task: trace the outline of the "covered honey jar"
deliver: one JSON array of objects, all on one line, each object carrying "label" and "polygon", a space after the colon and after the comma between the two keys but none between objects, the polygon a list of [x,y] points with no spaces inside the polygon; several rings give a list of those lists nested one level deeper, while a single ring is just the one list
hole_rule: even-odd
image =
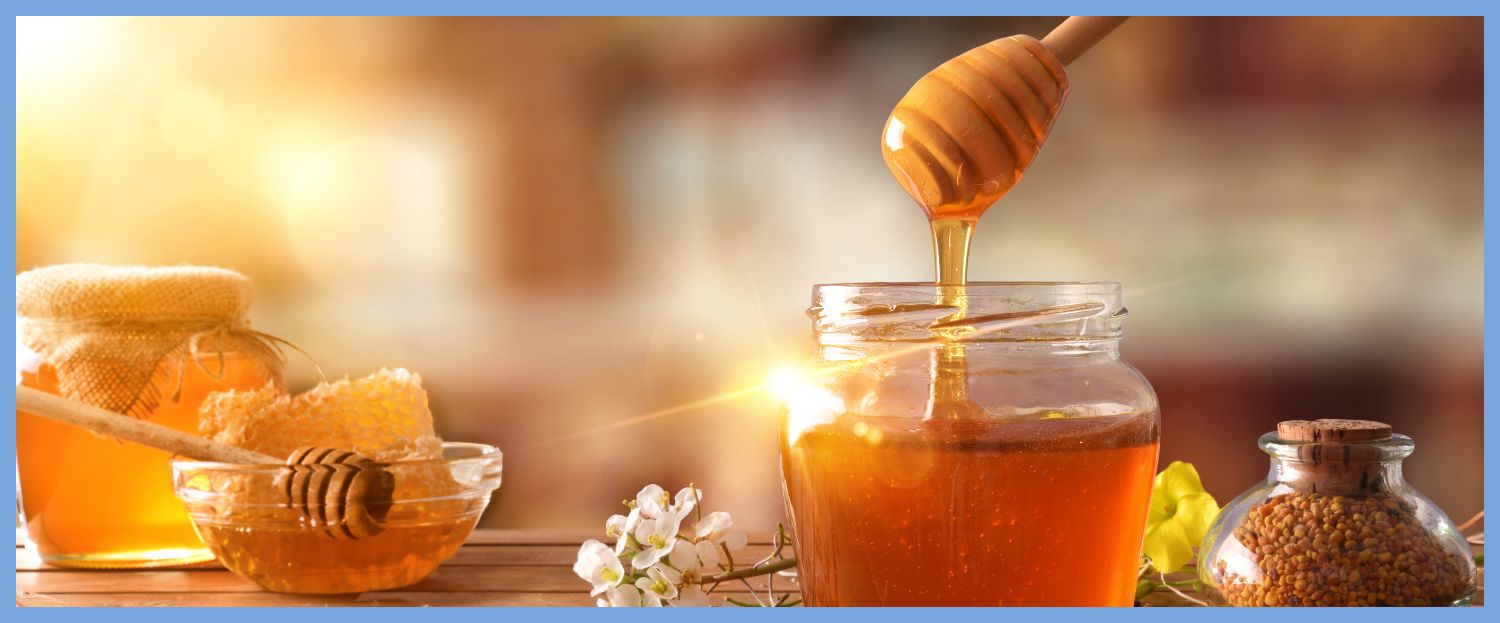
[{"label": "covered honey jar", "polygon": [[[212,392],[280,386],[282,361],[271,337],[249,328],[251,280],[235,271],[208,267],[123,267],[68,263],[32,270],[16,276],[17,384],[190,433],[199,432],[199,404]],[[16,446],[19,494],[28,545],[48,564],[70,567],[147,567],[201,562],[214,558],[195,533],[181,502],[174,495],[168,452],[124,442],[19,410],[16,417]]]},{"label": "covered honey jar", "polygon": [[1415,449],[1412,439],[1377,421],[1328,420],[1283,422],[1259,439],[1259,447],[1271,457],[1268,479],[1233,500],[1222,510],[1200,549],[1198,573],[1209,598],[1224,606],[1440,606],[1469,604],[1475,589],[1475,565],[1469,545],[1442,510],[1402,479],[1402,461]]}]

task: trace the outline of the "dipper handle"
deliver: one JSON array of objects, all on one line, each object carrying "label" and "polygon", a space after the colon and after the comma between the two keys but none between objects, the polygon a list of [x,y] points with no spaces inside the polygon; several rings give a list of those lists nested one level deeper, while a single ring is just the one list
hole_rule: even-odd
[{"label": "dipper handle", "polygon": [[97,433],[131,441],[178,455],[195,459],[228,463],[276,465],[284,462],[271,456],[192,435],[162,425],[116,413],[19,384],[16,389],[17,410],[84,428]]},{"label": "dipper handle", "polygon": [[1072,16],[1065,20],[1042,39],[1042,43],[1061,61],[1063,65],[1068,65],[1097,43],[1126,20],[1129,16]]},{"label": "dipper handle", "polygon": [[80,427],[101,434],[121,438],[181,456],[224,463],[258,465],[285,465],[284,471],[278,475],[278,484],[287,503],[325,535],[337,539],[358,539],[380,533],[390,507],[395,484],[394,475],[380,465],[354,452],[329,448],[301,448],[284,461],[271,456],[184,433],[175,429],[113,412],[25,386],[17,386],[17,410]]}]

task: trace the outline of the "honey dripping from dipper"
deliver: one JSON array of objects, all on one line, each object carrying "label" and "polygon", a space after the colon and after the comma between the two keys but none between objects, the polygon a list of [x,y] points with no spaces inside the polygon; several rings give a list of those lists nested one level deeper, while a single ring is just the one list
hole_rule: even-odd
[{"label": "honey dripping from dipper", "polygon": [[[808,605],[859,606],[1130,605],[1134,594],[1146,508],[1156,463],[1159,416],[1149,386],[1116,358],[1100,365],[1056,362],[1045,340],[1018,333],[985,337],[975,334],[1019,320],[1045,326],[1049,315],[1086,312],[1099,319],[1119,310],[1117,286],[1076,305],[1049,298],[1073,284],[968,284],[967,261],[972,232],[983,213],[1012,189],[1037,156],[1069,91],[1064,66],[1124,18],[1071,18],[1042,41],[1019,35],[992,41],[947,62],[920,79],[897,104],[882,133],[882,152],[891,173],[928,216],[935,249],[937,319],[895,312],[932,310],[929,290],[902,284],[836,284],[815,289],[815,331],[837,347],[819,355],[835,371],[812,382],[806,396],[790,395],[782,426],[782,469],[798,547],[800,588]],[[1122,373],[1119,393],[1108,397],[1071,389],[1109,368]],[[885,341],[920,342],[931,358],[930,373],[900,362],[903,349],[887,350]],[[1040,310],[1030,297],[1059,302]],[[917,387],[929,382],[925,406]]]},{"label": "honey dripping from dipper", "polygon": [[[972,232],[982,214],[1015,185],[1038,153],[1067,95],[1068,83],[1062,63],[1041,41],[1019,34],[988,43],[944,63],[917,82],[895,107],[882,134],[882,154],[894,177],[927,214],[934,243],[939,303],[956,309],[939,324],[952,324],[967,315],[967,263]],[[967,397],[964,334],[973,330],[961,324],[933,331],[941,344],[934,353],[932,386],[928,414],[931,418],[970,417],[978,410]]]}]

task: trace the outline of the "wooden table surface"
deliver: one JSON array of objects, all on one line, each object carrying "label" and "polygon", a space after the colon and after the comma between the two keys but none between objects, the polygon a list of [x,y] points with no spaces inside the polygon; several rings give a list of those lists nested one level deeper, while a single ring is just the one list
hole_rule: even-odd
[{"label": "wooden table surface", "polygon": [[[581,542],[599,535],[578,531],[528,530],[490,530],[477,530],[460,552],[426,580],[402,589],[350,595],[321,596],[291,595],[267,592],[235,576],[214,563],[187,568],[140,570],[73,570],[47,566],[18,543],[17,552],[17,604],[28,606],[340,606],[363,605],[404,606],[592,606],[587,585],[570,570]],[[769,553],[769,534],[753,535],[745,560],[756,560]],[[1161,589],[1146,599],[1148,605],[1192,605],[1170,593]],[[724,586],[717,592],[749,601],[746,587]],[[777,582],[778,592],[794,587],[783,579]],[[1482,604],[1482,576],[1475,604]]]}]

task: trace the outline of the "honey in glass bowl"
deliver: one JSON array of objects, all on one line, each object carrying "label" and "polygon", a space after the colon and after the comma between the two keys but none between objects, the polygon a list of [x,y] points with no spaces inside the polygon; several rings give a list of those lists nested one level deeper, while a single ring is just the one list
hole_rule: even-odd
[{"label": "honey in glass bowl", "polygon": [[422,580],[462,547],[501,480],[502,454],[490,445],[445,442],[442,459],[387,462],[378,465],[396,478],[390,509],[380,521],[378,533],[350,539],[311,518],[323,515],[317,507],[309,513],[290,507],[277,482],[287,468],[277,465],[245,466],[182,460],[173,463],[177,494],[183,500],[200,535],[229,571],[268,590],[289,593],[326,594],[363,592],[403,587]]}]

